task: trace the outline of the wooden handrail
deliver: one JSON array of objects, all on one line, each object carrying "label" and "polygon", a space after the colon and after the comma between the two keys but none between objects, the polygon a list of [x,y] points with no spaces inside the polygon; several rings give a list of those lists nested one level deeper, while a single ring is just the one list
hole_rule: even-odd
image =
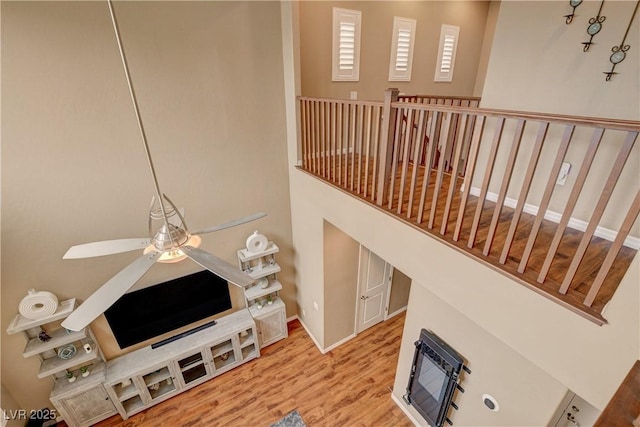
[{"label": "wooden handrail", "polygon": [[[448,242],[546,295],[599,323],[604,321],[598,313],[612,294],[610,272],[615,268],[618,281],[622,276],[617,265],[622,259],[628,265],[634,253],[623,246],[639,213],[638,198],[629,206],[616,206],[615,210],[627,210],[624,222],[610,225],[613,243],[599,243],[596,232],[622,176],[626,176],[625,193],[639,191],[637,182],[628,180],[637,164],[626,162],[637,145],[640,123],[636,121],[490,109],[463,105],[467,101],[479,102],[480,98],[402,95],[395,89],[388,89],[383,102],[300,97],[302,168]],[[569,151],[574,159],[582,155],[581,164],[564,201],[555,196],[559,172]],[[592,209],[583,232],[571,229],[575,209],[579,204],[582,212]],[[601,146],[619,150],[613,165],[596,158]],[[547,219],[552,200],[557,211],[559,202],[564,203],[555,225]],[[594,162],[609,171],[607,179],[593,178]],[[580,198],[586,184],[598,197]],[[543,152],[548,160],[540,163]],[[594,264],[602,268],[594,272]],[[535,187],[541,194],[532,192]]]}]

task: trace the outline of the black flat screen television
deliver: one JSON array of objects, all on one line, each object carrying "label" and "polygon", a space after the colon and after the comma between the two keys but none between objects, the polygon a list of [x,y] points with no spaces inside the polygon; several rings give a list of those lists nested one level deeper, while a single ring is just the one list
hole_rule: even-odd
[{"label": "black flat screen television", "polygon": [[232,308],[228,284],[226,280],[207,270],[198,272],[125,294],[118,300],[104,313],[118,344],[122,349],[164,334]]}]

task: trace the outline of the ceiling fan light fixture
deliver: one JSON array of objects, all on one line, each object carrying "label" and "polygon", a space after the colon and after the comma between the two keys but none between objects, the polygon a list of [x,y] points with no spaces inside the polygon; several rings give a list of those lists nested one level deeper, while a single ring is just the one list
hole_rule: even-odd
[{"label": "ceiling fan light fixture", "polygon": [[[172,248],[162,251],[158,250],[154,244],[151,244],[144,249],[143,253],[160,252],[162,253],[156,262],[165,263],[176,263],[182,261],[188,257],[179,248]],[[199,236],[195,236],[191,235],[185,244],[186,245],[197,248],[201,245],[201,239]]]}]

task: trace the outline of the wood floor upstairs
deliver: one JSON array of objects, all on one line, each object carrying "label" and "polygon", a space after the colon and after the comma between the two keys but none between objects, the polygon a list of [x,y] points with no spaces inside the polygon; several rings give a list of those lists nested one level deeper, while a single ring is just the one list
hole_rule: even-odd
[{"label": "wood floor upstairs", "polygon": [[323,355],[314,344],[298,320],[290,321],[288,338],[261,350],[261,356],[256,359],[157,405],[124,421],[117,415],[97,424],[98,427],[206,426],[245,427],[269,426],[297,408],[308,427],[358,426],[367,427],[408,427],[413,425],[391,399],[391,390],[393,386],[405,317],[403,313],[371,328],[339,347]]},{"label": "wood floor upstairs", "polygon": [[[567,227],[545,280],[540,284],[537,279],[549,246],[557,230],[557,224],[548,220],[543,220],[525,270],[519,273],[518,268],[535,216],[524,212],[520,218],[511,248],[504,263],[498,261],[515,210],[504,205],[500,215],[492,245],[488,254],[482,253],[495,206],[494,202],[485,199],[477,234],[472,248],[467,244],[479,198],[470,194],[465,208],[459,238],[455,240],[451,231],[455,229],[460,201],[462,179],[457,180],[450,207],[451,215],[445,215],[451,173],[444,173],[436,198],[432,199],[437,183],[436,171],[431,172],[424,205],[421,210],[418,202],[422,197],[422,185],[425,172],[425,166],[417,166],[414,176],[414,163],[409,164],[404,174],[399,167],[395,175],[391,205],[379,206],[373,202],[373,193],[375,163],[354,155],[328,160],[325,177],[300,168],[331,185],[365,201],[413,227],[436,238],[515,280],[525,286],[598,324],[607,323],[601,313],[623,278],[637,251],[624,246],[620,250],[593,304],[589,307],[583,304],[592,284],[613,243],[598,237],[593,237],[566,294],[559,292],[564,275],[583,236],[581,231]],[[432,227],[428,226],[433,203],[435,206]],[[442,233],[442,221],[447,216],[447,233]],[[416,186],[411,186],[410,181],[416,182]]]}]

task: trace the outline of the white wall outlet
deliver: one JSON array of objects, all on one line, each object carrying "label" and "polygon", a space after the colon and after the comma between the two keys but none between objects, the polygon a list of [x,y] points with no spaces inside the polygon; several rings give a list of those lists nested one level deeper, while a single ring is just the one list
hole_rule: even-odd
[{"label": "white wall outlet", "polygon": [[306,314],[306,313],[305,309],[302,309],[302,317],[304,318]]},{"label": "white wall outlet", "polygon": [[556,183],[558,185],[564,185],[566,182],[568,176],[571,169],[571,164],[566,162],[564,162],[561,167],[557,178]]},{"label": "white wall outlet", "polygon": [[358,92],[356,91],[351,91],[350,94],[350,99],[353,100],[357,100],[358,98]]},{"label": "white wall outlet", "polygon": [[314,309],[317,311],[319,310],[319,306],[317,302],[315,301],[314,300],[313,305]]}]

